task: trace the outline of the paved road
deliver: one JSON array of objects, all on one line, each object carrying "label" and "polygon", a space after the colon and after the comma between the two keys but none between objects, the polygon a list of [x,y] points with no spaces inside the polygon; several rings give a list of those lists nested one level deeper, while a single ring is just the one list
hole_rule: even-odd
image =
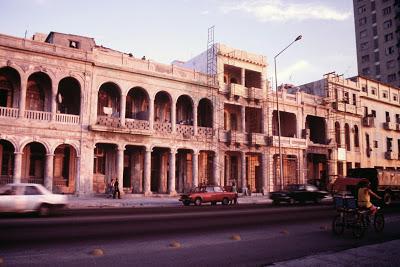
[{"label": "paved road", "polygon": [[[400,230],[397,226],[400,221],[400,209],[395,207],[386,211],[387,219],[387,226],[382,236],[370,231],[363,240],[354,240],[349,232],[341,237],[333,237],[330,231],[330,224],[334,211],[328,206],[308,205],[291,207],[242,206],[236,207],[186,207],[166,209],[119,209],[96,211],[79,211],[69,213],[64,216],[46,219],[38,218],[16,218],[8,217],[0,219],[0,224],[2,243],[0,253],[8,266],[80,266],[84,265],[93,266],[133,266],[185,266],[189,265],[200,266],[259,266],[328,251],[336,251],[400,238]],[[90,254],[96,248],[102,248],[103,256],[94,256]]]}]

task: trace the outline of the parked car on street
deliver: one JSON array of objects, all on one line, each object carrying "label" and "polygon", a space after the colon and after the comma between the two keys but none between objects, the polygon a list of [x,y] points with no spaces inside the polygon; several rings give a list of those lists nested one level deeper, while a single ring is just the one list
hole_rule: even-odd
[{"label": "parked car on street", "polygon": [[307,201],[312,201],[318,203],[324,198],[328,195],[328,192],[319,190],[316,186],[308,184],[291,184],[286,187],[285,190],[281,191],[271,192],[270,194],[270,198],[273,202],[273,204],[278,204],[282,202],[286,202],[292,204],[299,202],[303,203]]},{"label": "parked car on street", "polygon": [[54,194],[49,191],[43,186],[39,184],[21,183],[12,183],[0,187],[0,213],[25,213],[36,212],[40,216],[47,216],[57,209],[64,208],[67,204],[68,201],[66,195]]},{"label": "parked car on street", "polygon": [[199,206],[203,203],[210,203],[214,205],[218,202],[220,202],[224,205],[228,205],[231,202],[235,201],[237,198],[237,193],[233,192],[228,192],[224,190],[221,186],[208,185],[202,186],[197,187],[187,194],[182,194],[179,200],[186,206],[190,205],[192,203],[197,206]]}]

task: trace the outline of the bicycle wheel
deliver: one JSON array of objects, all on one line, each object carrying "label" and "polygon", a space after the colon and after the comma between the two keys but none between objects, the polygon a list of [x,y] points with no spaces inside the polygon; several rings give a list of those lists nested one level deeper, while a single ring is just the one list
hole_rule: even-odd
[{"label": "bicycle wheel", "polygon": [[352,232],[354,237],[357,238],[362,238],[364,235],[366,228],[363,220],[364,219],[359,217],[359,218],[356,219],[352,228]]},{"label": "bicycle wheel", "polygon": [[332,223],[332,230],[333,234],[337,235],[341,235],[344,231],[345,226],[344,219],[341,215],[336,215],[333,220]]},{"label": "bicycle wheel", "polygon": [[385,222],[384,217],[382,213],[376,213],[374,217],[374,227],[375,231],[379,233],[383,231],[385,224]]}]

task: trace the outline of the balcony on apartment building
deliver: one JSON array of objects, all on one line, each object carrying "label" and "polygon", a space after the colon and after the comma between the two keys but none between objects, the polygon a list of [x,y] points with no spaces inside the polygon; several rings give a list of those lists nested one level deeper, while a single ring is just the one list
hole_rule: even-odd
[{"label": "balcony on apartment building", "polygon": [[[307,141],[308,140],[299,138],[291,137],[287,137],[281,136],[280,139],[280,143],[281,147],[287,148],[306,149],[307,147]],[[269,136],[268,139],[268,143],[270,146],[277,147],[279,146],[279,137],[277,136]]]},{"label": "balcony on apartment building", "polygon": [[219,132],[219,141],[222,142],[238,146],[242,145],[255,146],[264,146],[267,144],[266,135],[262,133],[253,133],[255,132],[248,133],[244,133],[240,131],[232,130],[223,130]]},{"label": "balcony on apartment building", "polygon": [[369,115],[365,117],[363,117],[362,121],[362,125],[366,127],[375,127],[375,117],[374,117],[370,115]]},{"label": "balcony on apartment building", "polygon": [[[71,114],[55,113],[54,116],[51,112],[32,110],[24,110],[22,118],[32,121],[43,122],[50,122],[52,121],[56,123],[67,124],[80,125],[80,116]],[[18,108],[0,107],[0,117],[14,119],[20,118],[20,111]]]},{"label": "balcony on apartment building", "polygon": [[393,160],[398,158],[394,152],[390,150],[391,151],[386,151],[385,154],[385,159],[389,160]]}]

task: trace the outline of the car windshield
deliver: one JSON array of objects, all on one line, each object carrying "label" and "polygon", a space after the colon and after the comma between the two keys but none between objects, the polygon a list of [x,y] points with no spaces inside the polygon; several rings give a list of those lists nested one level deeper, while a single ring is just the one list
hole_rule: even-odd
[{"label": "car windshield", "polygon": [[290,191],[303,190],[305,189],[305,186],[304,185],[294,184],[290,184],[292,185],[288,185],[286,188],[286,190]]},{"label": "car windshield", "polygon": [[222,188],[218,186],[216,186],[215,188],[214,186],[214,191],[217,192],[223,192]]}]

